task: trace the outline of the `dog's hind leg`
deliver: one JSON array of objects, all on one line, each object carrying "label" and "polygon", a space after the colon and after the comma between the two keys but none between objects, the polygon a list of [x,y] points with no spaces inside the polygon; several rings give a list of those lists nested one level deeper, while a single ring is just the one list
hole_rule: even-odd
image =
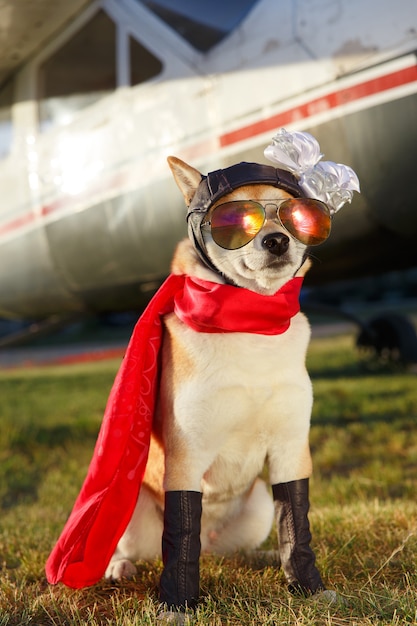
[{"label": "dog's hind leg", "polygon": [[137,570],[133,562],[139,560],[150,560],[161,556],[161,540],[163,529],[163,513],[150,490],[143,484],[142,486],[136,507],[126,530],[121,538],[106,570],[105,577],[110,579],[117,580],[121,578],[129,578],[135,575]]},{"label": "dog's hind leg", "polygon": [[318,570],[315,565],[315,555],[310,546],[311,536],[308,517],[309,503],[309,479],[305,478],[285,483],[275,484],[272,487],[275,503],[280,557],[282,566],[289,585],[289,590],[293,593],[314,594],[325,589]]}]

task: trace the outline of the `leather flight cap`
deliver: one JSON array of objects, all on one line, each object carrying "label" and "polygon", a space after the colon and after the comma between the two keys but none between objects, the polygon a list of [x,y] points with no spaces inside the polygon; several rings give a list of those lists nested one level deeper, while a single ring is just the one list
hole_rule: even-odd
[{"label": "leather flight cap", "polygon": [[211,206],[220,198],[225,195],[242,186],[250,184],[265,184],[274,186],[282,189],[296,197],[304,197],[304,193],[299,186],[296,177],[291,173],[285,170],[279,169],[272,166],[253,163],[242,162],[224,169],[220,169],[210,173],[202,179],[199,185],[188,209],[188,218],[191,213],[206,213]]}]

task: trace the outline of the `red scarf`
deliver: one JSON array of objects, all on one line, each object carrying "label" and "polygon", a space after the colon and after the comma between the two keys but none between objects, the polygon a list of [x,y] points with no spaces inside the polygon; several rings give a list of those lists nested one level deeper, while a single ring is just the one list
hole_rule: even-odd
[{"label": "red scarf", "polygon": [[46,566],[47,579],[52,585],[61,581],[70,587],[79,588],[95,584],[102,577],[134,510],[147,463],[153,415],[157,392],[159,351],[162,341],[162,316],[173,311],[185,323],[195,330],[202,332],[240,332],[264,334],[281,334],[289,327],[291,318],[299,311],[299,295],[303,278],[295,278],[286,283],[274,296],[262,296],[248,290],[228,285],[222,285],[190,277],[171,275],[154,296],[136,325],[110,394],[91,463],[84,483],[60,537],[49,557]]}]

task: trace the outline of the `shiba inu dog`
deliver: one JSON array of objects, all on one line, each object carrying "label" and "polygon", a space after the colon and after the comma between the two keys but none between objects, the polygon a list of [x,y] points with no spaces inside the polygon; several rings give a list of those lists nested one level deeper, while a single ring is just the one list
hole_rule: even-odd
[{"label": "shiba inu dog", "polygon": [[[164,315],[160,379],[147,464],[137,503],[104,573],[111,580],[135,575],[134,561],[162,556],[164,567],[160,583],[160,601],[173,613],[195,607],[199,596],[199,560],[201,551],[225,554],[241,549],[253,550],[268,537],[275,517],[278,533],[280,561],[291,591],[312,594],[325,590],[310,543],[308,483],[312,468],[308,437],[313,398],[311,382],[304,364],[311,330],[305,315],[299,311],[298,297],[303,277],[309,266],[308,249],[329,237],[333,195],[325,199],[306,193],[301,180],[287,169],[252,163],[242,163],[205,175],[174,156],[167,160],[188,208],[189,237],[179,243],[172,262],[171,275],[185,279],[172,310]],[[339,195],[357,187],[355,173],[341,165],[349,180],[334,175],[330,186],[337,194],[338,209],[349,197]],[[271,490],[259,476],[266,462]],[[282,135],[293,148],[292,135]],[[301,140],[316,141],[307,134]]]},{"label": "shiba inu dog", "polygon": [[[285,506],[306,487],[305,481],[312,473],[308,439],[312,397],[311,385],[304,363],[310,334],[308,322],[302,313],[297,313],[284,333],[273,335],[242,333],[202,333],[189,328],[174,312],[166,316],[160,395],[147,468],[136,510],[106,571],[106,576],[113,578],[132,575],[137,571],[132,562],[161,555],[161,539],[163,532],[164,493],[176,500],[174,512],[165,509],[167,524],[179,524],[182,516],[198,517],[202,499],[201,531],[197,524],[189,548],[197,557],[199,538],[202,550],[222,554],[242,548],[256,548],[269,535],[274,515],[274,506],[265,484],[257,477],[268,459],[271,484],[295,489]],[[265,223],[249,244],[231,251],[216,244],[209,228],[202,227],[208,257],[216,270],[203,263],[190,237],[179,244],[172,263],[172,273],[185,275],[219,284],[226,283],[270,297],[296,275],[303,275],[310,264],[305,255],[306,246],[293,238],[277,220],[277,207],[292,196],[282,189],[263,184],[242,186],[220,198],[212,207],[211,213],[226,203],[256,202],[266,207]],[[170,158],[169,163],[187,204],[191,202],[202,180],[200,173],[176,158]],[[313,565],[314,555],[308,550],[311,563],[308,571],[311,581],[304,580],[307,571],[289,579],[313,592],[324,587]],[[198,594],[196,588],[180,598],[162,597],[171,605],[194,604]],[[190,579],[184,586],[193,588],[196,578],[187,574]],[[287,495],[277,493],[277,499],[287,499]],[[281,540],[286,551],[290,546]]]}]

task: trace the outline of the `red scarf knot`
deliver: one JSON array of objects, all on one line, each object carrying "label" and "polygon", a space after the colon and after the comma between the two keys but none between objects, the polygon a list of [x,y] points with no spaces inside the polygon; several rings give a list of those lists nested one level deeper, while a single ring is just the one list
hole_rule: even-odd
[{"label": "red scarf knot", "polygon": [[177,316],[186,324],[196,331],[209,333],[240,332],[270,335],[281,334],[288,329],[292,317],[300,311],[299,296],[303,280],[301,277],[293,278],[285,284],[272,296],[261,295],[250,290],[230,285],[220,284],[193,277],[186,276],[183,289],[178,292],[174,300],[174,310]]}]

